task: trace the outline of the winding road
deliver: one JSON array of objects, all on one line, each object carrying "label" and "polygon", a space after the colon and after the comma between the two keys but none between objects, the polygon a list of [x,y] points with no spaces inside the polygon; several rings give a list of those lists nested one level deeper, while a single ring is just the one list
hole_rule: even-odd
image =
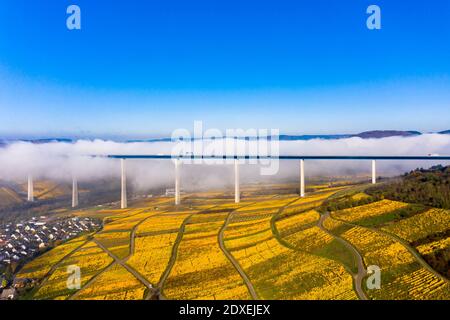
[{"label": "winding road", "polygon": [[395,235],[376,228],[362,226],[357,224],[342,220],[331,215],[331,218],[346,224],[350,226],[357,227],[369,230],[378,234],[386,236],[395,241],[403,245],[414,257],[421,266],[425,268],[432,273],[437,277],[442,280],[448,282],[449,284],[450,280],[445,277],[432,268],[422,257],[407,241]]},{"label": "winding road", "polygon": [[[355,292],[360,300],[368,300],[367,296],[364,291],[362,287],[362,282],[367,273],[365,266],[364,261],[361,255],[354,246],[345,240],[338,236],[333,234],[326,229],[323,225],[324,220],[330,217],[330,213],[325,214],[320,216],[320,218],[317,223],[317,225],[320,229],[328,234],[344,245],[354,256],[358,266],[358,273],[351,273],[353,279]],[[295,201],[293,201],[280,208],[280,210],[273,217],[271,221],[272,232],[280,244],[288,248],[294,250],[298,250],[294,246],[282,239],[279,233],[275,223],[280,214],[285,210],[285,208]]]},{"label": "winding road", "polygon": [[[259,299],[258,295],[255,289],[249,278],[243,269],[238,262],[226,248],[224,241],[224,234],[225,230],[230,222],[233,215],[236,210],[230,212],[224,222],[219,232],[218,236],[218,240],[219,246],[222,251],[234,267],[244,281],[253,300],[257,300]],[[239,208],[246,207],[244,206]]]},{"label": "winding road", "polygon": [[177,237],[173,246],[171,256],[166,268],[163,273],[158,283],[157,288],[159,295],[160,299],[165,299],[163,292],[163,288],[166,281],[172,269],[175,264],[178,254],[178,249],[183,237],[185,230],[186,226],[189,222],[192,217],[196,214],[200,214],[205,213],[217,207],[220,207],[220,205],[213,205],[205,210],[192,213],[192,214],[187,217],[184,220],[179,229]]},{"label": "winding road", "polygon": [[190,220],[191,218],[195,213],[193,213],[186,218],[181,225],[176,239],[174,244],[172,248],[172,251],[170,259],[165,270],[160,279],[158,283],[158,288],[162,299],[165,299],[165,296],[163,294],[163,287],[174,265],[175,265],[176,259],[178,255],[178,248],[180,244],[183,237],[186,225]]},{"label": "winding road", "polygon": [[358,271],[357,273],[352,273],[354,281],[355,290],[360,300],[369,300],[363,289],[362,284],[363,280],[367,274],[367,272],[362,255],[359,252],[351,243],[336,235],[332,233],[323,226],[323,222],[328,218],[330,218],[330,213],[324,213],[320,218],[317,225],[320,229],[328,234],[348,248],[355,258],[357,263]]}]

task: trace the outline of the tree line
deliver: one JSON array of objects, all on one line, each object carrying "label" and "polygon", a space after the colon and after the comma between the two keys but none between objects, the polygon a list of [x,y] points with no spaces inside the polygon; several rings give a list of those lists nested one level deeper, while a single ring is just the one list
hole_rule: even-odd
[{"label": "tree line", "polygon": [[411,203],[416,203],[437,208],[450,209],[450,166],[443,166],[439,165],[426,169],[420,168],[405,174],[399,178],[383,184],[369,188],[366,192],[373,197],[383,197],[388,199]]}]

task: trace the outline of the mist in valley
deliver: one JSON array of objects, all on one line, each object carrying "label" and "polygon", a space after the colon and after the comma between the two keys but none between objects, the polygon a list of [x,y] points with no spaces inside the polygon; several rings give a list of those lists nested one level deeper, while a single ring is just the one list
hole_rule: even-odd
[{"label": "mist in valley", "polygon": [[[18,183],[26,181],[29,174],[36,180],[48,180],[70,184],[74,175],[81,184],[91,184],[100,181],[120,181],[120,160],[102,157],[109,154],[171,154],[178,142],[139,142],[125,143],[101,140],[79,140],[73,143],[63,142],[54,142],[39,144],[28,142],[14,142],[0,148],[0,180]],[[406,137],[393,137],[378,139],[362,139],[357,137],[332,140],[280,141],[275,151],[282,155],[425,155],[433,154],[450,155],[450,135],[436,134],[425,134],[420,136]],[[162,160],[126,160],[128,185],[137,192],[144,192],[149,189],[172,187],[174,179],[174,165],[172,161]],[[201,164],[181,164],[181,181],[184,190],[204,190],[227,187],[233,184],[234,179],[232,162],[216,164],[214,160]],[[370,176],[371,165],[370,161],[325,161],[306,161],[306,179],[348,176]],[[273,166],[277,174],[261,175],[261,168],[271,165],[267,162],[256,164],[241,164],[241,183],[268,183],[291,182],[298,180],[299,165],[297,161],[281,161]],[[204,154],[209,154],[212,149],[217,156],[223,150],[222,154],[257,154],[259,149],[256,141],[240,141],[246,145],[237,152],[236,147],[223,139],[216,139],[202,142]],[[437,163],[429,161],[378,161],[377,174],[381,176],[391,176],[398,175],[419,167],[429,167]]]}]

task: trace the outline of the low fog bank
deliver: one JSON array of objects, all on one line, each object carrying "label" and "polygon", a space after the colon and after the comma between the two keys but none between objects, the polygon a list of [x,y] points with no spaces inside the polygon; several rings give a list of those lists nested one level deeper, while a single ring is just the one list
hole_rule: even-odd
[{"label": "low fog bank", "polygon": [[[80,182],[92,182],[102,179],[118,179],[120,175],[120,160],[95,157],[89,155],[125,154],[171,154],[176,142],[146,142],[124,143],[100,140],[89,141],[80,140],[74,143],[56,142],[41,144],[25,142],[15,142],[0,149],[0,180],[23,182],[30,173],[37,179],[49,179],[61,182],[70,182],[74,174]],[[412,137],[392,137],[380,139],[362,139],[357,137],[335,140],[279,141],[279,154],[284,155],[425,155],[433,154],[450,155],[450,135],[436,134],[425,134]],[[142,190],[173,185],[175,167],[171,161],[151,160],[127,160],[128,181],[135,189]],[[233,183],[233,165],[184,164],[181,173],[182,183],[185,190],[227,186]],[[349,161],[306,161],[306,178],[316,177],[360,175],[370,175],[371,166],[370,161]],[[297,161],[280,161],[277,175],[261,176],[259,165],[243,165],[241,169],[241,182],[266,182],[295,181],[298,176],[299,167]],[[377,174],[384,176],[397,175],[418,167],[429,167],[438,163],[429,161],[378,161]],[[223,145],[228,154],[234,153],[229,141],[217,140],[203,142],[203,153],[206,154],[213,150],[217,153]],[[254,154],[253,141],[245,141],[246,146],[245,153]]]}]

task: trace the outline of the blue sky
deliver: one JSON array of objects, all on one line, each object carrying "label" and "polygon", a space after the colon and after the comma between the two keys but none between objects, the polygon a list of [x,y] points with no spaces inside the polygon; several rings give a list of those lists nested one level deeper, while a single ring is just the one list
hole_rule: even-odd
[{"label": "blue sky", "polygon": [[[450,2],[446,0],[415,1],[347,0],[270,1],[204,0],[114,0],[2,0],[0,7],[0,136],[24,135],[117,136],[152,136],[165,135],[177,128],[192,129],[194,120],[203,120],[206,128],[278,128],[284,133],[351,133],[374,129],[388,129],[434,131],[450,129]],[[371,4],[380,5],[382,12],[382,30],[372,32],[366,28],[366,8]],[[82,15],[82,31],[69,31],[66,27],[66,7],[71,4],[80,5]]]}]

